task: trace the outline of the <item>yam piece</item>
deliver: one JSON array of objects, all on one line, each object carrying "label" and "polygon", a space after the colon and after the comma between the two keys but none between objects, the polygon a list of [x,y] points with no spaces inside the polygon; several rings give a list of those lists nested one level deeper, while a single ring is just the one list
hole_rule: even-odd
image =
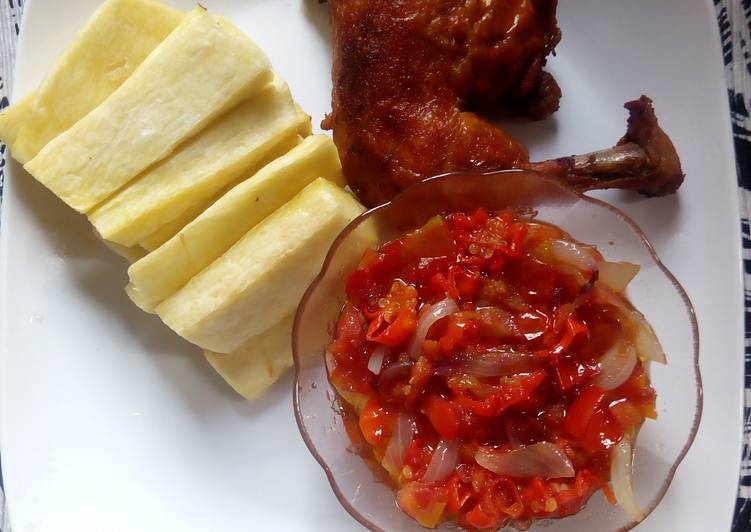
[{"label": "yam piece", "polygon": [[49,71],[35,92],[29,95],[28,109],[13,109],[26,101],[22,100],[10,107],[10,112],[18,114],[18,123],[0,125],[0,136],[11,148],[13,157],[23,164],[32,159],[49,141],[70,128],[119,88],[152,51],[179,25],[184,16],[182,12],[164,4],[149,0],[107,0],[93,15]]},{"label": "yam piece", "polygon": [[284,149],[288,150],[299,126],[299,118],[286,83],[278,79],[253,97],[232,110],[176,150],[174,154],[151,168],[92,212],[88,217],[103,238],[128,246],[134,245],[193,208],[209,201],[229,185],[255,169],[281,143],[286,142]]},{"label": "yam piece", "polygon": [[150,306],[170,296],[224,253],[252,228],[291,199],[308,184],[318,177],[324,177],[344,187],[344,179],[335,145],[328,136],[319,135],[309,137],[285,155],[271,162],[254,175],[233,188],[163,245],[131,266],[128,271],[131,282],[141,295],[141,301],[146,301]]},{"label": "yam piece", "polygon": [[228,251],[179,290],[156,307],[157,313],[166,324],[187,340],[205,349],[222,353],[231,353],[252,337],[266,330],[294,311],[304,291],[320,269],[328,248],[341,230],[364,209],[350,194],[328,180],[318,178],[287,203],[253,228]]},{"label": "yam piece", "polygon": [[81,212],[87,212],[107,198],[149,166],[168,156],[178,144],[204,128],[216,117],[256,92],[270,81],[271,75],[268,59],[251,40],[225,19],[208,13],[203,7],[197,7],[185,16],[181,23],[146,59],[124,83],[100,105],[45,146],[24,168],[71,207]]},{"label": "yam piece", "polygon": [[248,400],[254,400],[261,396],[293,363],[291,340],[294,314],[287,317],[268,330],[252,338],[235,351],[231,353],[218,353],[210,351],[204,351],[205,356],[211,365],[234,390]]}]

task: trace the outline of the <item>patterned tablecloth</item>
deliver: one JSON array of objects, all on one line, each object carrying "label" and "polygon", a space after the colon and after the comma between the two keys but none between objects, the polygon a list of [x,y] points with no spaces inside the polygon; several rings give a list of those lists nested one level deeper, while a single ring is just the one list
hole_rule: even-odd
[{"label": "patterned tablecloth", "polygon": [[[737,161],[745,281],[745,381],[744,442],[735,515],[731,532],[751,532],[751,0],[713,0],[721,35]],[[9,104],[17,37],[19,32],[24,0],[0,0],[0,110]],[[9,530],[8,519],[2,487],[2,473],[0,469],[0,532]],[[0,201],[2,197],[2,188],[7,147],[0,143]]]},{"label": "patterned tablecloth", "polygon": [[737,162],[745,285],[744,297],[745,307],[745,382],[744,441],[739,479],[739,486],[732,532],[751,531],[751,217],[751,30],[751,0],[714,0],[721,37]]}]

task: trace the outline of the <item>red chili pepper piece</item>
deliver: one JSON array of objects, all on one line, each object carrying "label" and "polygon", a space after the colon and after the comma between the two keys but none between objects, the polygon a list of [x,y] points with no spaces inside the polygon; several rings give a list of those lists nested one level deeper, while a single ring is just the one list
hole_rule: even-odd
[{"label": "red chili pepper piece", "polygon": [[500,520],[499,516],[495,515],[492,516],[487,514],[478,502],[473,508],[464,514],[463,518],[460,522],[461,525],[467,528],[480,530],[484,530],[496,528]]},{"label": "red chili pepper piece", "polygon": [[395,240],[384,245],[379,252],[370,250],[366,251],[357,268],[347,279],[347,296],[364,302],[373,287],[388,281],[397,271],[401,264],[404,245],[401,240]]},{"label": "red chili pepper piece", "polygon": [[371,315],[375,314],[375,319],[369,323],[366,335],[367,340],[390,346],[396,346],[407,340],[415,330],[417,325],[416,311],[417,297],[416,288],[398,281],[393,283],[389,292],[383,301],[383,305],[374,313],[368,313]]},{"label": "red chili pepper piece", "polygon": [[595,362],[587,363],[582,362],[572,357],[559,358],[555,366],[555,370],[560,388],[565,391],[573,388],[591,379],[599,373],[599,368]]},{"label": "red chili pepper piece", "polygon": [[580,442],[585,449],[592,453],[597,453],[608,450],[615,446],[623,437],[623,430],[608,409],[604,408],[598,408],[592,417]]},{"label": "red chili pepper piece", "polygon": [[406,340],[415,331],[417,322],[414,314],[408,311],[399,313],[394,321],[389,324],[386,322],[383,314],[378,314],[377,318],[370,323],[366,336],[367,340],[390,346],[397,346]]},{"label": "red chili pepper piece", "polygon": [[471,487],[462,482],[458,475],[455,472],[447,481],[448,495],[447,506],[446,508],[449,513],[454,514],[458,514],[471,497],[472,493]]},{"label": "red chili pepper piece", "polygon": [[368,443],[375,445],[385,442],[391,435],[387,428],[391,423],[392,416],[375,398],[371,398],[367,402],[360,413],[359,426],[362,433]]},{"label": "red chili pepper piece", "polygon": [[432,425],[442,438],[449,439],[455,439],[459,431],[461,418],[461,411],[459,406],[446,399],[436,396],[431,395],[426,397],[422,404],[422,412],[425,414]]},{"label": "red chili pepper piece", "polygon": [[434,292],[439,295],[446,295],[456,300],[459,296],[459,292],[449,276],[448,280],[442,273],[435,273],[430,280],[430,286],[433,291]]},{"label": "red chili pepper piece", "polygon": [[528,228],[526,224],[522,223],[514,223],[509,228],[507,232],[507,238],[510,242],[510,245],[501,249],[508,257],[518,258],[522,255],[523,247],[523,242],[528,232]]},{"label": "red chili pepper piece", "polygon": [[559,491],[555,496],[557,502],[558,508],[556,512],[557,517],[564,517],[578,512],[589,498],[595,489],[594,482],[594,475],[587,469],[581,469],[577,474],[573,486],[568,489]]},{"label": "red chili pepper piece", "polygon": [[596,386],[591,386],[584,389],[572,403],[569,408],[564,423],[564,430],[573,436],[580,438],[585,434],[586,430],[606,392],[603,389]]},{"label": "red chili pepper piece", "polygon": [[483,208],[478,208],[470,217],[471,228],[475,228],[483,226],[487,223],[489,219],[489,215],[487,210]]},{"label": "red chili pepper piece", "polygon": [[563,335],[556,345],[550,349],[537,351],[535,354],[540,357],[550,357],[551,363],[556,364],[559,356],[568,351],[569,347],[578,334],[588,333],[588,327],[583,323],[577,320],[573,315],[569,315],[566,322],[566,329]]},{"label": "red chili pepper piece", "polygon": [[480,288],[480,273],[478,270],[465,267],[461,265],[456,265],[449,268],[449,282],[458,298],[465,299],[471,299],[477,294]]},{"label": "red chili pepper piece", "polygon": [[458,392],[456,396],[457,402],[463,407],[482,417],[492,417],[500,415],[503,411],[517,403],[530,399],[534,391],[545,379],[545,371],[540,371],[527,375],[521,375],[497,387],[495,391],[483,400],[474,399],[466,395],[463,390]]}]

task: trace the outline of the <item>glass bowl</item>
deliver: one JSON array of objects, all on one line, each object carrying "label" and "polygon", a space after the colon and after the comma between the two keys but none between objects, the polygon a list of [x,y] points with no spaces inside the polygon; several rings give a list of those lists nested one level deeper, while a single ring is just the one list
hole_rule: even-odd
[{"label": "glass bowl", "polygon": [[[651,380],[657,392],[658,420],[646,422],[640,431],[634,454],[634,489],[638,501],[648,516],[665,494],[677,468],[693,441],[701,418],[702,392],[698,361],[698,330],[693,308],[683,288],[662,263],[642,231],[627,216],[607,203],[580,195],[566,185],[538,173],[516,170],[486,173],[457,173],[434,177],[407,189],[388,203],[363,213],[346,228],[333,243],[320,273],[307,290],[298,308],[293,331],[293,349],[295,364],[294,409],[299,429],[310,451],[323,468],[339,501],[356,520],[373,531],[421,530],[420,526],[396,506],[394,491],[364,457],[366,446],[359,444],[357,425],[351,422],[349,406],[339,399],[329,381],[323,356],[345,297],[345,279],[358,263],[364,251],[419,227],[436,214],[473,210],[480,207],[537,213],[536,218],[555,224],[583,243],[594,244],[607,260],[632,262],[641,265],[641,271],[628,287],[628,298],[650,321],[667,355],[668,365],[651,364]],[[545,521],[532,526],[543,526],[546,531],[604,532],[628,530],[636,525],[619,506],[610,506],[599,491],[578,514],[562,519]],[[442,524],[438,530],[456,529],[456,525]]]}]

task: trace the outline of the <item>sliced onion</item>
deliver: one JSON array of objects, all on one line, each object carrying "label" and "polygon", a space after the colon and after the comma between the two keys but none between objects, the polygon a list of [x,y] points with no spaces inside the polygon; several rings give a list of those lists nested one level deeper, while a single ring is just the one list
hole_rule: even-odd
[{"label": "sliced onion", "polygon": [[367,367],[370,372],[376,375],[380,373],[387,350],[387,346],[383,345],[378,345],[374,350],[369,359]]},{"label": "sliced onion", "polygon": [[591,271],[596,271],[598,268],[598,260],[593,248],[577,244],[569,241],[561,240],[551,240],[550,243],[552,256],[559,262],[570,265],[580,270]]},{"label": "sliced onion", "polygon": [[655,333],[651,326],[639,312],[632,311],[632,319],[636,327],[635,342],[638,353],[641,358],[663,364],[667,364],[667,358]]},{"label": "sliced onion", "polygon": [[436,374],[443,376],[451,376],[463,374],[479,377],[500,377],[538,370],[545,366],[545,361],[531,353],[519,352],[508,350],[490,350],[490,351],[466,353],[459,355],[453,359],[441,362],[436,369]]},{"label": "sliced onion", "polygon": [[633,521],[640,522],[645,516],[643,511],[636,501],[633,490],[632,475],[632,445],[630,439],[626,436],[611,450],[611,481],[615,497],[618,503]]},{"label": "sliced onion", "polygon": [[421,312],[419,317],[417,326],[409,351],[412,357],[419,355],[424,341],[432,325],[441,319],[459,311],[457,304],[449,297],[446,298],[432,305],[426,306]]},{"label": "sliced onion", "polygon": [[481,466],[495,473],[520,478],[532,477],[555,478],[571,478],[575,476],[575,471],[570,460],[561,447],[549,442],[543,442],[521,447],[515,450],[504,452],[486,448],[479,449],[475,454],[475,460]]},{"label": "sliced onion", "polygon": [[388,366],[381,371],[379,383],[383,385],[387,385],[394,381],[410,376],[412,367],[415,363],[411,360],[401,360]]},{"label": "sliced onion", "polygon": [[667,364],[667,358],[654,331],[643,315],[635,309],[629,308],[621,298],[611,290],[600,288],[597,293],[600,300],[613,305],[621,311],[624,317],[634,329],[634,340],[638,356],[642,359],[657,362],[663,364]]},{"label": "sliced onion", "polygon": [[613,390],[628,380],[633,372],[637,362],[637,354],[635,346],[629,342],[618,341],[600,358],[599,363],[600,373],[594,381],[594,384],[605,390]]},{"label": "sliced onion", "polygon": [[591,271],[589,270],[583,270],[577,267],[572,266],[568,264],[561,264],[557,266],[558,272],[564,275],[569,275],[575,278],[578,285],[584,286],[589,282],[582,271]]},{"label": "sliced onion", "polygon": [[598,281],[612,290],[618,292],[623,292],[628,285],[638,273],[640,270],[640,266],[632,263],[624,262],[613,262],[603,261],[599,263],[599,270]]},{"label": "sliced onion", "polygon": [[403,465],[406,452],[410,445],[414,437],[415,428],[412,420],[404,414],[400,413],[397,419],[395,431],[386,449],[384,456],[384,465],[390,466],[395,471],[399,470]]},{"label": "sliced onion", "polygon": [[504,426],[508,442],[514,451],[522,447],[521,442],[518,436],[517,430],[512,421],[508,415],[504,417]]},{"label": "sliced onion", "polygon": [[337,390],[340,396],[348,403],[355,408],[359,415],[362,410],[369,399],[368,395],[361,393],[344,390]]},{"label": "sliced onion", "polygon": [[438,444],[434,451],[430,462],[422,480],[429,482],[434,482],[441,481],[448,477],[455,471],[458,461],[458,446],[455,440],[451,440],[447,441],[442,439]]}]

